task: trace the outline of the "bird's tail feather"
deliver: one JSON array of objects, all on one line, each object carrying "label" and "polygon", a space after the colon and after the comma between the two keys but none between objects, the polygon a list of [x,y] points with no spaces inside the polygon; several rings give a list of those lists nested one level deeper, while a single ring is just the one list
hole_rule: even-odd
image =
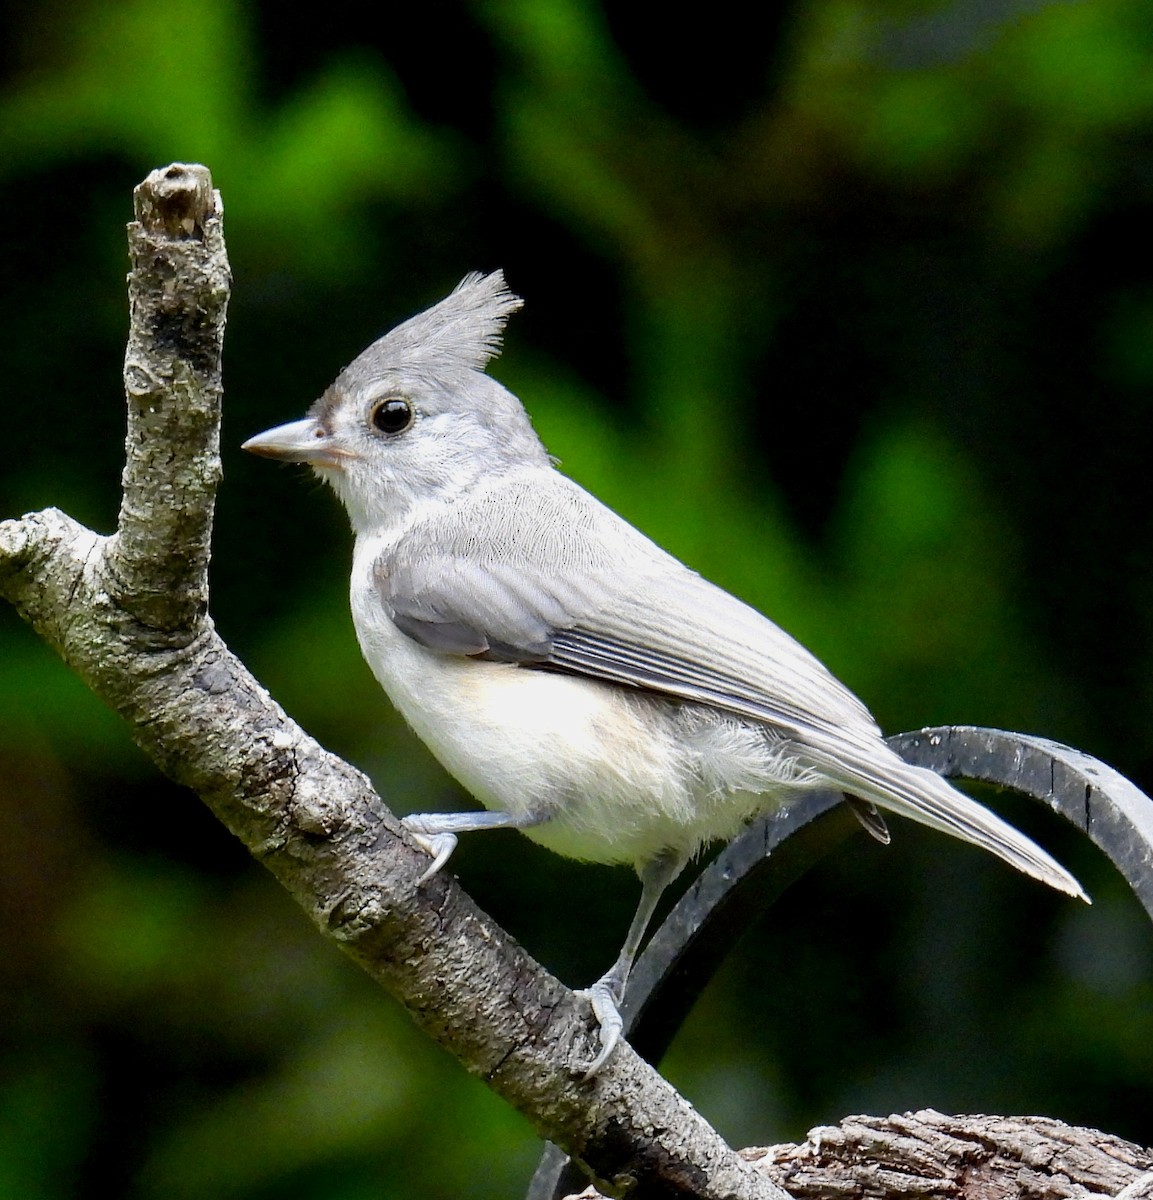
[{"label": "bird's tail feather", "polygon": [[1028,875],[1067,894],[1089,902],[1089,898],[1075,878],[1039,846],[981,804],[964,794],[932,771],[905,763],[894,754],[883,757],[863,754],[847,760],[843,752],[826,752],[809,746],[807,755],[821,774],[852,795],[983,848]]}]

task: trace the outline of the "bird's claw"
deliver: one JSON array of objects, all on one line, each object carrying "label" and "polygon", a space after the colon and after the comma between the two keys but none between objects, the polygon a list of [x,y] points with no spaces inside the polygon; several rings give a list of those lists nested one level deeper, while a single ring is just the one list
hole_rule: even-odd
[{"label": "bird's claw", "polygon": [[418,888],[437,874],[450,858],[458,842],[457,835],[449,832],[429,833],[422,828],[419,822],[402,819],[402,823],[408,831],[413,841],[433,859],[431,863],[417,881]]},{"label": "bird's claw", "polygon": [[590,1081],[600,1072],[611,1057],[620,1041],[623,1031],[623,1019],[620,1012],[617,990],[613,981],[607,977],[600,980],[589,988],[575,993],[589,1001],[598,1025],[599,1051],[584,1072],[583,1081]]}]

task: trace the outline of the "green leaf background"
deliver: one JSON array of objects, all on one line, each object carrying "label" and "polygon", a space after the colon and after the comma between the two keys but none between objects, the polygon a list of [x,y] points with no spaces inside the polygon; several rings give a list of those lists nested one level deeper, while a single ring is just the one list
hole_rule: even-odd
[{"label": "green leaf background", "polygon": [[[562,467],[662,543],[798,635],[867,700],[887,730],[964,721],[1044,733],[1103,757],[1147,788],[1153,780],[1153,542],[1148,465],[1153,444],[1153,282],[1144,241],[1153,203],[1153,10],[1135,0],[791,3],[766,14],[727,4],[682,15],[593,0],[461,0],[299,9],[237,0],[60,0],[7,6],[0,43],[0,315],[5,423],[0,515],[56,504],[103,531],[115,520],[123,421],[119,377],[126,323],[124,227],[135,182],[170,160],[205,161],[222,191],[235,285],[226,354],[225,468],[213,569],[213,614],[228,641],[309,731],[371,773],[399,812],[467,803],[394,715],[358,657],[344,596],[350,539],[335,501],[307,476],[241,456],[244,436],[300,414],[340,367],[383,330],[448,291],[467,270],[502,268],[525,301],[494,372],[521,396]],[[324,942],[191,796],[159,779],[124,731],[6,608],[0,611],[0,1195],[338,1199],[521,1195],[539,1148],[528,1125],[417,1033],[402,1012]],[[854,841],[784,897],[705,993],[664,1065],[676,1085],[738,1145],[789,1139],[850,1112],[917,1109],[1044,1113],[1153,1143],[1153,929],[1092,847],[1022,802],[989,798],[1079,872],[1096,904],[1077,907],[940,836],[899,824],[889,849]],[[509,833],[465,843],[453,864],[464,885],[549,967],[577,987],[611,962],[636,894],[628,872],[565,863]]]}]

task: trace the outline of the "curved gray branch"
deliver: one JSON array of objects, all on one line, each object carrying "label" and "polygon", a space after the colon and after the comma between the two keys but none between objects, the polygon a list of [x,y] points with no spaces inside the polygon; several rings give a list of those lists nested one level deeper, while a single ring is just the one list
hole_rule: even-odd
[{"label": "curved gray branch", "polygon": [[952,726],[922,730],[890,739],[890,744],[909,762],[927,766],[945,776],[989,783],[1025,794],[1041,802],[1082,830],[1117,868],[1153,920],[1153,800],[1113,768],[1083,752],[1043,737],[969,726]]},{"label": "curved gray branch", "polygon": [[[799,796],[785,809],[763,816],[719,853],[687,890],[652,937],[636,966],[623,1009],[632,1044],[651,1061],[658,1061],[698,993],[737,940],[758,920],[765,909],[788,887],[846,837],[861,831],[837,792],[815,792]],[[908,761],[953,778],[987,783],[1016,791],[1052,808],[1088,836],[1109,858],[1153,920],[1153,801],[1124,776],[1094,757],[1046,738],[971,726],[928,728],[888,738],[889,744]]]}]

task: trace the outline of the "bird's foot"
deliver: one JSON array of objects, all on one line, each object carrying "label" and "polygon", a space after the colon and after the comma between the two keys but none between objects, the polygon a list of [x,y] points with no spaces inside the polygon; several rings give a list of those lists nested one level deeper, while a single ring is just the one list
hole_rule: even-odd
[{"label": "bird's foot", "polygon": [[431,857],[432,861],[417,881],[418,888],[437,874],[448,861],[456,847],[458,840],[456,833],[444,831],[434,831],[428,828],[428,822],[422,820],[429,814],[418,814],[402,819],[402,823],[408,831],[414,842]]},{"label": "bird's foot", "polygon": [[434,860],[417,883],[422,884],[438,873],[451,856],[457,844],[457,835],[486,829],[505,828],[527,829],[548,819],[548,815],[532,811],[513,814],[501,811],[478,812],[418,813],[402,817],[402,823],[419,847],[427,852]]},{"label": "bird's foot", "polygon": [[624,1027],[619,1005],[623,990],[611,972],[590,987],[575,993],[589,1001],[598,1025],[599,1051],[583,1073],[583,1081],[590,1081],[600,1072],[611,1057],[620,1041]]}]

